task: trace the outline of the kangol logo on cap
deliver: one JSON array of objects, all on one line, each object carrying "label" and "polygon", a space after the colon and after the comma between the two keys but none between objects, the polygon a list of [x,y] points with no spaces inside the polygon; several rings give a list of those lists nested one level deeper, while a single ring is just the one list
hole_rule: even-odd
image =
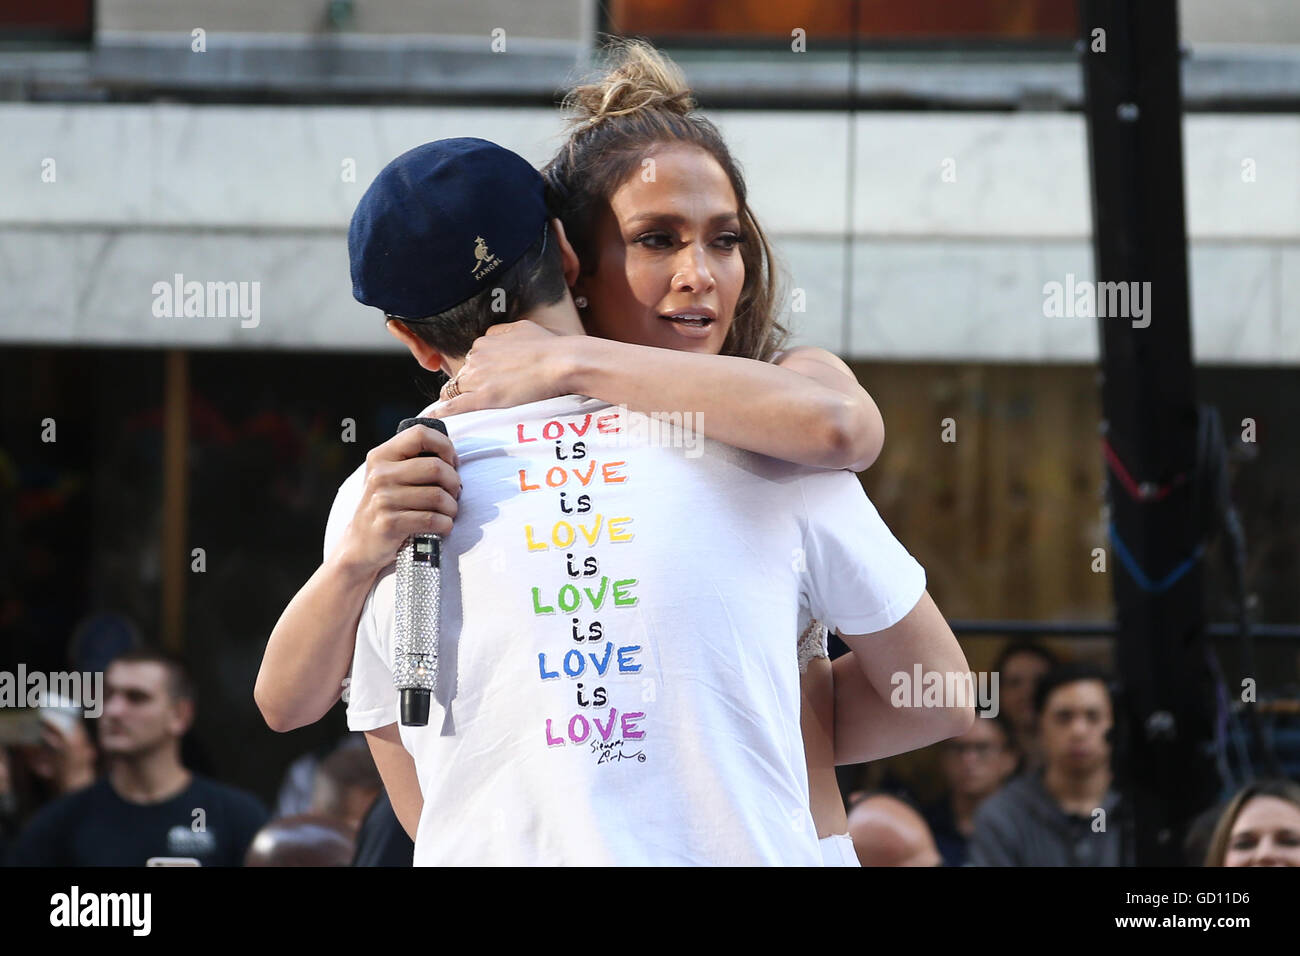
[{"label": "kangol logo on cap", "polygon": [[501,264],[501,260],[490,252],[483,237],[476,236],[474,251],[476,262],[471,271],[472,278],[478,279],[487,274]]}]

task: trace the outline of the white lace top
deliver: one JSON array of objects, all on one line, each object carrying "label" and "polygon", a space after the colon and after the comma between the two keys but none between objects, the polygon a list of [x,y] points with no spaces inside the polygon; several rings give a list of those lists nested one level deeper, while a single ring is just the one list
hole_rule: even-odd
[{"label": "white lace top", "polygon": [[797,650],[799,669],[801,674],[805,673],[810,661],[817,658],[829,658],[828,647],[828,629],[819,621],[813,618],[798,639]]}]

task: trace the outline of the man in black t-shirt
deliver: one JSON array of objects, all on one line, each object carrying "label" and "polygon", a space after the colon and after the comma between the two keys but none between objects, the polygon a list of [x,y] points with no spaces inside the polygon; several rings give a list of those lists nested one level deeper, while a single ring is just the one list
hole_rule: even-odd
[{"label": "man in black t-shirt", "polygon": [[397,819],[386,791],[381,791],[362,823],[356,839],[356,851],[351,865],[361,867],[413,867],[414,843]]},{"label": "man in black t-shirt", "polygon": [[100,723],[100,745],[107,761],[107,775],[86,788],[63,797],[39,811],[11,848],[10,865],[49,866],[141,866],[155,858],[177,858],[208,866],[239,866],[253,837],[269,816],[260,802],[250,794],[189,772],[180,762],[180,740],[194,720],[193,689],[180,663],[153,651],[132,651],[115,659],[105,674],[106,699]]}]

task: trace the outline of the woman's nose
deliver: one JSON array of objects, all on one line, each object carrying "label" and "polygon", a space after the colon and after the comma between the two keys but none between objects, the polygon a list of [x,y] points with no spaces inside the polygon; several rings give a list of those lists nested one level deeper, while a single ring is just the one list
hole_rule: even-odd
[{"label": "woman's nose", "polygon": [[676,263],[677,270],[672,283],[674,290],[700,292],[712,288],[713,281],[707,266],[706,257],[703,250],[696,244],[691,244],[683,250],[680,260]]},{"label": "woman's nose", "polygon": [[1281,863],[1275,842],[1266,835],[1257,846],[1251,860],[1252,865],[1259,866],[1275,866]]}]

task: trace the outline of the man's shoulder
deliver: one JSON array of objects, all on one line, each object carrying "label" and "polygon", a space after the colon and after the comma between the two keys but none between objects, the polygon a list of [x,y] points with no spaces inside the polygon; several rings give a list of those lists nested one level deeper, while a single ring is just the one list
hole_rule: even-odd
[{"label": "man's shoulder", "polygon": [[366,465],[364,461],[339,485],[327,519],[324,539],[323,554],[326,558],[334,548],[354,514],[362,494]]},{"label": "man's shoulder", "polygon": [[190,790],[195,798],[220,801],[234,811],[254,816],[266,816],[268,811],[260,799],[250,792],[234,786],[220,782],[205,776],[193,774]]},{"label": "man's shoulder", "polygon": [[91,784],[75,791],[59,796],[34,812],[24,826],[18,842],[22,842],[23,838],[32,839],[35,834],[46,834],[39,839],[45,840],[50,833],[64,835],[75,829],[79,822],[96,818],[103,813],[102,805],[113,796],[106,779],[102,777]]},{"label": "man's shoulder", "polygon": [[975,815],[977,821],[988,819],[1011,820],[1022,818],[1027,808],[1041,802],[1042,785],[1032,770],[1018,775],[1009,780],[997,791],[985,799],[978,808]]},{"label": "man's shoulder", "polygon": [[950,800],[946,796],[927,804],[921,805],[918,810],[934,832],[942,831],[955,829],[951,807]]},{"label": "man's shoulder", "polygon": [[[477,433],[503,425],[511,426],[521,422],[535,422],[542,424],[552,420],[578,415],[598,415],[616,412],[619,408],[604,401],[576,394],[570,394],[505,408],[493,408],[464,412],[441,419],[447,427],[449,436],[454,440],[457,434]],[[421,411],[417,417],[430,417],[435,406],[429,405]]]},{"label": "man's shoulder", "polygon": [[89,807],[112,799],[113,794],[106,778],[100,777],[90,784],[77,790],[59,796],[36,812],[31,819],[31,824],[41,820],[60,820],[74,818]]},{"label": "man's shoulder", "polygon": [[336,498],[336,502],[359,499],[365,479],[366,471],[366,464],[364,460],[340,483]]}]

